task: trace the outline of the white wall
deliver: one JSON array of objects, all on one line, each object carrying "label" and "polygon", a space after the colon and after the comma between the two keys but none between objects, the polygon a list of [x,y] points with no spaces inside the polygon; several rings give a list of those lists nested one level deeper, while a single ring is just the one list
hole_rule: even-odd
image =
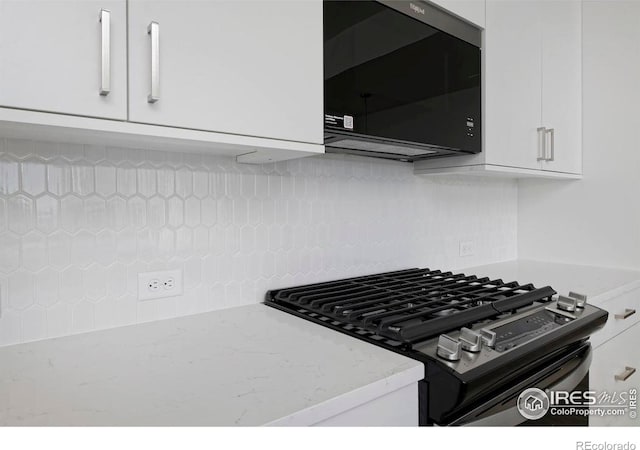
[{"label": "white wall", "polygon": [[[360,158],[318,157],[264,166],[237,165],[232,160],[184,154],[0,139],[0,345],[15,343],[259,302],[267,289],[410,267],[452,268],[515,259],[517,243],[517,186],[514,181],[447,178],[430,180],[413,176],[411,165]],[[185,273],[185,295],[175,298],[138,302],[136,296],[138,272],[180,267]],[[459,241],[475,241],[475,256],[459,258]]]},{"label": "white wall", "polygon": [[570,182],[521,181],[519,188],[519,217],[518,221],[519,257],[594,265],[640,269],[640,1],[585,1],[583,9],[583,120],[584,180]]}]

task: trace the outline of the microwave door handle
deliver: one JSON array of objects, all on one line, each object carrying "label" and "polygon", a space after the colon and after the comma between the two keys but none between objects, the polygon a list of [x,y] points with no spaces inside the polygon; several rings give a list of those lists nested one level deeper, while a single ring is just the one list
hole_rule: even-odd
[{"label": "microwave door handle", "polygon": [[[471,419],[465,422],[465,417],[469,417],[474,411],[450,424],[451,425],[478,426],[514,426],[522,423],[527,420],[520,414],[517,408],[517,399],[513,406],[507,409],[485,417],[480,417],[476,420]],[[571,391],[577,387],[587,374],[592,360],[592,351],[590,347],[583,357],[579,365],[574,368],[569,374],[554,384],[547,388],[554,391],[560,390],[567,391]],[[525,389],[531,386],[522,386],[521,391]]]}]

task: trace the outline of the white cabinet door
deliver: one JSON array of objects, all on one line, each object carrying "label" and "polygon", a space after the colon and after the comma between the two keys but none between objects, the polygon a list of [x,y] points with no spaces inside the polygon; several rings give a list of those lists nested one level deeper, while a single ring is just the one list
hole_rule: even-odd
[{"label": "white cabinet door", "polygon": [[485,27],[485,0],[431,0],[431,2],[466,20],[480,27]]},{"label": "white cabinet door", "polygon": [[[161,1],[129,0],[129,121],[312,143],[323,143],[323,47],[322,2],[318,0],[297,2],[287,1],[217,1],[179,0]],[[158,23],[159,45],[159,99],[154,103],[147,102],[151,86],[151,38],[146,29],[152,21]]]},{"label": "white cabinet door", "polygon": [[[0,106],[115,119],[126,120],[127,97],[126,72],[126,1],[120,0],[0,0]],[[102,76],[102,24],[98,21],[101,9],[110,10],[110,91],[108,95],[100,95]]]},{"label": "white cabinet door", "polygon": [[486,4],[486,20],[485,43],[483,47],[485,70],[485,113],[484,118],[486,163],[491,164],[532,169],[539,169],[538,154],[538,137],[537,128],[541,126],[541,92],[542,88],[541,71],[541,10],[539,1],[518,1],[488,0]]},{"label": "white cabinet door", "polygon": [[[595,350],[592,364],[590,370],[590,390],[595,390],[597,395],[605,391],[609,393],[627,391],[632,388],[637,388],[640,375],[640,348],[637,344],[640,340],[640,324],[636,324]],[[640,421],[637,417],[632,419],[628,413],[622,416],[589,416],[589,426],[640,426]],[[630,369],[638,369],[632,375]],[[621,379],[623,375],[629,378]]]},{"label": "white cabinet door", "polygon": [[545,170],[582,174],[582,61],[582,4],[580,0],[541,1],[542,15],[542,125],[554,130],[554,161],[543,162],[541,167]]}]

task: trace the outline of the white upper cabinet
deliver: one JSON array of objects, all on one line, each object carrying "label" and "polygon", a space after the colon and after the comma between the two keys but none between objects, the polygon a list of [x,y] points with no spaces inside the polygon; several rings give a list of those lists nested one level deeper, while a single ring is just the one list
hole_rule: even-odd
[{"label": "white upper cabinet", "polygon": [[553,130],[554,142],[547,141],[549,147],[549,161],[542,161],[542,170],[582,174],[582,54],[581,50],[582,38],[582,3],[576,0],[542,1],[542,126]]},{"label": "white upper cabinet", "polygon": [[541,10],[539,1],[502,1],[488,0],[487,5],[487,26],[483,51],[485,69],[484,112],[485,133],[484,144],[485,160],[487,164],[535,169],[539,169],[537,128],[541,126],[542,85],[541,72],[542,68],[541,29]]},{"label": "white upper cabinet", "polygon": [[464,173],[506,175],[512,177],[530,177],[579,178],[582,172],[582,92],[581,73],[582,37],[581,33],[582,5],[580,0],[525,0],[519,1],[487,0],[483,50],[484,78],[483,102],[484,106],[483,122],[484,144],[482,154],[442,159],[437,161],[422,161],[415,164],[415,174]]},{"label": "white upper cabinet", "polygon": [[323,53],[322,4],[321,0],[305,1],[159,1],[129,0],[128,4],[129,26],[129,120],[135,122],[318,144],[323,144]]},{"label": "white upper cabinet", "polygon": [[485,46],[486,68],[486,113],[485,117],[486,131],[485,140],[486,162],[490,164],[562,173],[580,174],[582,162],[581,136],[582,132],[581,103],[581,2],[577,0],[539,1],[504,1],[488,0],[487,5],[487,25]]},{"label": "white upper cabinet", "polygon": [[429,0],[433,3],[466,20],[480,27],[485,28],[485,0]]},{"label": "white upper cabinet", "polygon": [[[46,0],[0,0],[0,107],[17,108],[123,120],[127,119],[126,32],[126,0],[103,0],[97,1],[75,0],[58,1]],[[101,17],[105,20],[100,22],[101,10],[105,10]]]}]

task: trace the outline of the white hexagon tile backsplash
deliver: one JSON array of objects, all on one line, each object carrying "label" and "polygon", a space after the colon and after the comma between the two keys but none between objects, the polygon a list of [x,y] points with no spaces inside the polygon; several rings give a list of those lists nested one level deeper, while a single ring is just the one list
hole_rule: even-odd
[{"label": "white hexagon tile backsplash", "polygon": [[[450,268],[508,260],[516,257],[517,185],[515,181],[448,177],[425,179],[412,175],[412,165],[353,157],[323,156],[261,166],[237,165],[232,159],[191,154],[0,139],[0,346],[16,343],[260,302],[268,289],[416,266]],[[137,298],[137,273],[173,268],[184,270],[184,296],[139,302]],[[460,240],[475,242],[475,253],[473,257],[458,258]]]}]

